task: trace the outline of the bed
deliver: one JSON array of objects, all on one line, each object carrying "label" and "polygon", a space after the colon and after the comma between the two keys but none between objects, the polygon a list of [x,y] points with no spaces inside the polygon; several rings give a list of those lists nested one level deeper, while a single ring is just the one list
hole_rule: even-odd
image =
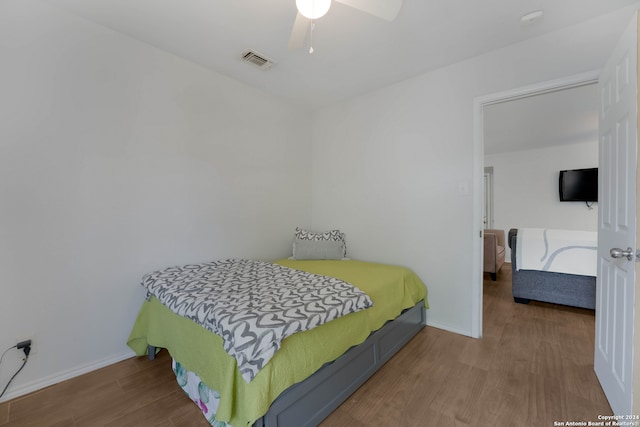
[{"label": "bed", "polygon": [[[597,237],[595,233],[569,232],[562,230],[524,229],[511,229],[508,234],[508,243],[511,250],[512,278],[512,290],[514,301],[518,303],[527,304],[532,300],[589,309],[595,309],[596,292],[596,271]],[[543,240],[535,252],[536,256],[532,263],[526,264],[520,255],[528,240]],[[559,235],[563,236],[563,244],[548,243],[553,233],[559,231]],[[576,260],[568,257],[572,251],[581,256]],[[568,261],[569,266],[563,266],[562,261]]]},{"label": "bed", "polygon": [[173,368],[179,383],[187,393],[201,408],[212,425],[271,427],[295,427],[316,425],[337,407],[416,334],[425,325],[425,310],[428,306],[426,288],[421,280],[408,268],[351,260],[299,260],[285,259],[274,262],[279,266],[340,279],[355,285],[371,298],[373,306],[363,310],[351,313],[309,330],[291,335],[282,341],[281,347],[251,381],[247,382],[238,369],[238,361],[224,350],[222,338],[190,320],[174,313],[153,296],[143,303],[127,344],[140,356],[147,354],[151,356],[161,348],[167,349],[174,361]]}]

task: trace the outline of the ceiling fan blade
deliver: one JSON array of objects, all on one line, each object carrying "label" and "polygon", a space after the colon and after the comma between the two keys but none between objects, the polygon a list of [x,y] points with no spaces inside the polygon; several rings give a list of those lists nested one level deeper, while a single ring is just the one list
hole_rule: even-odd
[{"label": "ceiling fan blade", "polygon": [[403,4],[403,0],[335,0],[338,2],[359,10],[363,11],[379,18],[392,21],[396,18]]},{"label": "ceiling fan blade", "polygon": [[297,13],[296,19],[295,19],[291,33],[288,45],[288,50],[295,50],[299,49],[303,47],[306,40],[307,35],[309,27],[309,20],[303,16],[299,13]]}]

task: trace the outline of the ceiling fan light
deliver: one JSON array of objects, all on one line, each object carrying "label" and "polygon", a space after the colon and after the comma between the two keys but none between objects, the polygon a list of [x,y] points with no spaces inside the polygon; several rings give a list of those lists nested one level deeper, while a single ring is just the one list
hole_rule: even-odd
[{"label": "ceiling fan light", "polygon": [[317,19],[325,15],[328,11],[331,5],[331,0],[296,0],[296,6],[300,14],[309,19]]}]

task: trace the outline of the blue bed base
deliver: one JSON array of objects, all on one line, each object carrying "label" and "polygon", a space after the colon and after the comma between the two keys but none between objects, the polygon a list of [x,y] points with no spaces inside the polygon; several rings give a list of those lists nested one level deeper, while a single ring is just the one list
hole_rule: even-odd
[{"label": "blue bed base", "polygon": [[512,294],[515,302],[526,304],[532,300],[590,309],[595,309],[596,299],[596,277],[576,275],[552,272],[529,270],[517,270],[516,258],[517,238],[517,229],[511,229],[508,234],[508,243],[511,250],[512,280]]}]

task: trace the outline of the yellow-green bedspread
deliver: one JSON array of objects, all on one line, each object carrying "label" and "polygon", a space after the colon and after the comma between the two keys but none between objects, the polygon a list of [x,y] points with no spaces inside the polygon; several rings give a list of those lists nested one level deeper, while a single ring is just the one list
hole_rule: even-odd
[{"label": "yellow-green bedspread", "polygon": [[250,383],[246,383],[237,369],[236,360],[224,351],[220,337],[189,320],[175,314],[154,298],[143,303],[127,343],[139,357],[146,354],[148,345],[167,349],[173,358],[181,363],[185,369],[195,372],[210,388],[219,392],[221,398],[215,420],[229,422],[233,427],[249,426],[266,413],[274,400],[288,387],[305,379],[326,363],[336,359],[352,346],[362,343],[374,331],[380,328],[388,321],[395,318],[405,309],[413,306],[423,299],[427,309],[427,291],[423,282],[409,268],[351,260],[296,261],[287,259],[276,262],[281,265],[313,273],[335,277],[353,284],[368,294],[374,303],[373,307],[359,312],[352,313],[310,330],[292,335],[284,340],[281,348],[271,360]]}]

